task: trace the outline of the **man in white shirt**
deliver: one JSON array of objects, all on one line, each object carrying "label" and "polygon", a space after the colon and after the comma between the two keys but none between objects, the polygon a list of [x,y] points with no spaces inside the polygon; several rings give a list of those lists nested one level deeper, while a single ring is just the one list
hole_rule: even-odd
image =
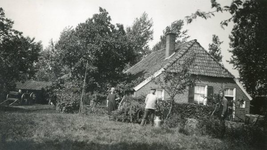
[{"label": "man in white shirt", "polygon": [[155,88],[151,88],[151,89],[150,93],[146,96],[145,105],[145,111],[141,124],[142,127],[148,119],[149,122],[150,120],[153,127],[154,122],[155,109],[156,109],[157,102],[157,98],[155,94],[156,93],[156,89]]}]

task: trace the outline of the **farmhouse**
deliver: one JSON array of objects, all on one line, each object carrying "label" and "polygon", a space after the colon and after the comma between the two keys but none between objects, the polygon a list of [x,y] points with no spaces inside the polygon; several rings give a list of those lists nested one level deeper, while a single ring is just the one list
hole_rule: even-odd
[{"label": "farmhouse", "polygon": [[[175,96],[175,102],[180,103],[194,103],[202,105],[207,105],[207,97],[212,97],[217,94],[223,89],[225,94],[226,98],[234,102],[232,107],[233,113],[232,117],[236,120],[245,119],[245,114],[248,114],[250,110],[250,102],[252,99],[248,93],[245,90],[237,79],[213,57],[195,40],[190,41],[185,43],[176,45],[175,42],[175,34],[169,33],[166,40],[166,48],[156,51],[155,51],[127,70],[126,72],[138,77],[142,77],[144,80],[136,84],[134,88],[136,93],[133,95],[137,97],[148,94],[151,87],[157,88],[156,95],[163,100],[165,100],[169,98],[168,94],[162,89],[157,85],[153,82],[152,78],[160,77],[163,71],[175,71],[179,66],[179,61],[184,61],[193,51],[194,55],[193,63],[190,66],[189,70],[190,74],[197,76],[198,79],[195,85],[191,87],[187,87],[186,91],[182,94]],[[239,104],[236,102],[241,102]]]}]

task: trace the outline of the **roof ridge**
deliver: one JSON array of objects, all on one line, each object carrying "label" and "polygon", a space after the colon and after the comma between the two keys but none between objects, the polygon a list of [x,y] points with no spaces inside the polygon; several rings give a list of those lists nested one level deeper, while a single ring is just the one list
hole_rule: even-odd
[{"label": "roof ridge", "polygon": [[196,42],[205,52],[207,54],[217,63],[220,67],[226,71],[234,78],[236,77],[230,72],[229,71],[228,69],[227,69],[220,63],[209,53],[201,46],[201,44],[196,41]]},{"label": "roof ridge", "polygon": [[189,51],[187,50],[192,47],[195,42],[198,42],[196,41],[198,40],[194,39],[190,41],[183,44],[186,44],[185,48],[181,49],[180,51],[184,50],[184,51],[181,55],[177,55],[174,59],[170,61],[165,65],[163,65],[165,66],[161,68],[166,69],[169,67],[173,64],[187,52],[185,51]]}]

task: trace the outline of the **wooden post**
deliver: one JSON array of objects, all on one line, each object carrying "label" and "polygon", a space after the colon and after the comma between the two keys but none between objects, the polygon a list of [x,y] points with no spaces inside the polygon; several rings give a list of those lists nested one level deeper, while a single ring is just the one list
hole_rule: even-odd
[{"label": "wooden post", "polygon": [[88,64],[88,60],[86,63],[85,75],[83,85],[82,92],[81,96],[80,103],[79,113],[81,114],[83,111],[83,99],[85,91],[86,82],[87,72]]}]

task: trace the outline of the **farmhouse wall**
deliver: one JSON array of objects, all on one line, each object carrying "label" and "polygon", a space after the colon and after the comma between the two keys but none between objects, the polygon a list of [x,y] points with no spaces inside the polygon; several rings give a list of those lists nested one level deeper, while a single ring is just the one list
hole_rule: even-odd
[{"label": "farmhouse wall", "polygon": [[[207,77],[209,76],[199,76],[199,79],[196,85],[203,85],[212,86],[213,88],[213,92],[214,94],[218,94],[221,89],[224,88],[236,88],[236,100],[241,99],[243,99],[245,102],[245,108],[241,108],[238,106],[236,106],[235,113],[235,119],[240,119],[245,120],[245,114],[248,114],[250,110],[250,101],[245,94],[239,87],[235,82],[233,79],[229,78]],[[141,96],[145,96],[150,92],[150,88],[153,87],[159,89],[161,88],[153,82],[149,82],[149,83],[145,85],[137,91],[136,90],[135,95],[136,97]],[[187,88],[185,92],[182,94],[176,95],[175,100],[175,102],[180,103],[188,103],[188,94],[189,88]],[[169,98],[169,96],[165,91],[164,96],[164,98],[165,100]]]}]

